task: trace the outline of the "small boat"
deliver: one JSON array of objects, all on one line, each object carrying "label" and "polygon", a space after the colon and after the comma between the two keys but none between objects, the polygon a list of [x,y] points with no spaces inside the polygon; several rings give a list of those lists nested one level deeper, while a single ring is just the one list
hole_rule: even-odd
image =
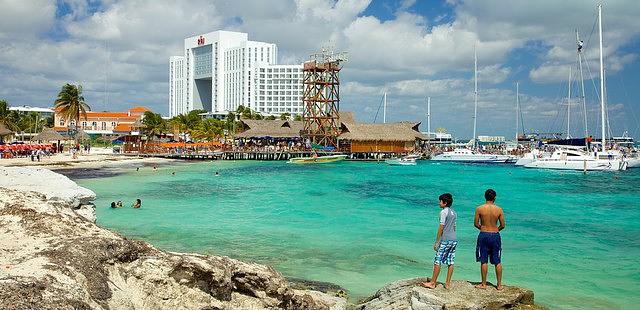
[{"label": "small boat", "polygon": [[290,158],[288,162],[290,163],[299,164],[310,164],[327,163],[340,161],[344,160],[347,156],[348,155],[328,155],[326,156],[320,156],[304,157]]},{"label": "small boat", "polygon": [[471,163],[506,163],[511,157],[508,155],[490,154],[478,153],[468,149],[464,148],[458,148],[453,151],[447,152],[434,156],[431,160],[438,161],[460,162]]},{"label": "small boat", "polygon": [[404,156],[406,157],[398,158],[393,158],[385,160],[385,163],[391,165],[416,165],[416,157],[414,156]]}]

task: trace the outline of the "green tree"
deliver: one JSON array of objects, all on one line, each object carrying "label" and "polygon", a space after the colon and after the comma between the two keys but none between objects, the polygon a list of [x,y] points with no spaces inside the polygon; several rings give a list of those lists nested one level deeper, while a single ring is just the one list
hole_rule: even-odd
[{"label": "green tree", "polygon": [[230,133],[234,131],[237,126],[235,118],[236,118],[236,114],[232,113],[234,112],[229,112],[226,117],[225,122],[224,128]]},{"label": "green tree", "polygon": [[31,113],[19,115],[18,125],[18,129],[22,132],[31,133],[36,133],[41,131],[45,123],[45,120],[40,119],[40,115],[35,112],[29,112]]},{"label": "green tree", "polygon": [[151,112],[152,111],[146,111],[143,118],[142,122],[144,126],[142,131],[152,140],[154,136],[162,134],[168,130],[168,126],[166,121],[162,118],[160,114]]},{"label": "green tree", "polygon": [[302,115],[298,114],[296,114],[294,118],[294,121],[303,121]]},{"label": "green tree", "polygon": [[64,85],[59,93],[57,98],[54,103],[56,109],[59,109],[59,113],[67,120],[75,120],[75,128],[77,131],[78,124],[80,117],[87,119],[86,112],[88,109],[90,112],[90,108],[82,95],[82,85],[76,86],[68,83]]},{"label": "green tree", "polygon": [[290,118],[291,114],[289,113],[283,113],[281,114],[280,115],[280,120],[288,120]]},{"label": "green tree", "polygon": [[276,120],[276,117],[274,115],[270,115],[265,118],[267,120]]},{"label": "green tree", "polygon": [[265,118],[259,113],[254,113],[251,115],[251,119],[258,120],[262,120]]},{"label": "green tree", "polygon": [[4,100],[0,100],[0,123],[2,123],[10,130],[15,131],[19,131],[18,122],[19,118],[16,111],[11,111],[9,108],[9,104]]},{"label": "green tree", "polygon": [[221,121],[216,119],[206,119],[201,122],[198,126],[192,133],[194,139],[200,140],[211,141],[215,140],[223,135],[223,128],[225,124]]},{"label": "green tree", "polygon": [[195,130],[202,121],[202,116],[198,115],[207,111],[201,110],[193,110],[186,114],[181,114],[176,116],[170,120],[170,123],[177,126],[180,133],[187,133],[191,134],[193,130]]}]

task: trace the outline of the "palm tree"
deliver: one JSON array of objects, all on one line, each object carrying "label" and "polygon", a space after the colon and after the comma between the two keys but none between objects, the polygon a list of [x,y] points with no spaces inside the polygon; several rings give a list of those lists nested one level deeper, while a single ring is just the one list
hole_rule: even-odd
[{"label": "palm tree", "polygon": [[215,119],[206,119],[199,124],[197,128],[193,132],[193,136],[195,139],[202,140],[211,141],[215,140],[223,135],[223,130],[224,124],[222,121]]},{"label": "palm tree", "polygon": [[82,95],[82,85],[77,86],[68,83],[64,85],[59,93],[57,98],[54,103],[55,107],[66,120],[75,120],[75,128],[77,132],[78,123],[81,116],[87,120],[86,111],[91,110],[89,106]]},{"label": "palm tree", "polygon": [[142,123],[144,124],[143,130],[150,138],[152,140],[154,136],[159,135],[167,131],[168,128],[167,123],[161,116],[160,114],[154,113],[150,111],[145,111]]},{"label": "palm tree", "polygon": [[187,133],[191,134],[198,126],[202,121],[200,114],[207,111],[199,110],[195,110],[190,112],[187,114],[180,114],[174,117],[170,120],[171,124],[176,125],[181,133]]}]

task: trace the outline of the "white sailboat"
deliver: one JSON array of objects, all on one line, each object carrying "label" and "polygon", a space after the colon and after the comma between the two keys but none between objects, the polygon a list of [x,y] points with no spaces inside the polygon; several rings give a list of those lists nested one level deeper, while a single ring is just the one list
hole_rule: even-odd
[{"label": "white sailboat", "polygon": [[603,46],[602,23],[602,7],[599,3],[598,8],[599,40],[600,54],[600,80],[601,132],[602,138],[601,145],[602,151],[590,153],[589,150],[583,151],[582,148],[573,148],[566,146],[558,149],[549,157],[541,157],[523,166],[529,168],[555,169],[564,170],[599,171],[617,171],[626,170],[628,164],[623,158],[619,152],[615,150],[606,150],[605,107]]},{"label": "white sailboat", "polygon": [[[475,151],[465,148],[457,148],[452,151],[442,153],[432,157],[432,160],[437,161],[461,162],[470,163],[505,163],[512,159],[510,155],[491,154],[487,154]],[[476,134],[477,124],[478,88],[477,69],[477,53],[474,46],[474,101],[473,134],[473,149],[476,150],[477,136]]]}]

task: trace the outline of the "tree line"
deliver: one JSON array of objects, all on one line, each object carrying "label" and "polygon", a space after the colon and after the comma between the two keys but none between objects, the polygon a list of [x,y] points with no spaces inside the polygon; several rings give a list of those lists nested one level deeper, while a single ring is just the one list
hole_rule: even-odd
[{"label": "tree line", "polygon": [[[199,141],[209,141],[217,139],[227,134],[232,134],[242,129],[239,119],[268,120],[276,120],[275,115],[264,116],[240,104],[235,112],[229,112],[225,120],[211,119],[204,119],[200,114],[208,112],[204,110],[196,110],[183,114],[178,115],[168,120],[164,119],[160,114],[148,111],[144,113],[142,131],[152,139],[156,136],[172,132],[178,132],[183,135],[188,135],[193,139]],[[63,86],[54,103],[54,108],[65,119],[75,121],[75,129],[76,133],[81,118],[87,119],[87,111],[92,110],[86,102],[82,94],[82,85],[67,84]],[[9,104],[4,100],[0,100],[0,123],[4,123],[7,128],[15,132],[39,133],[46,127],[54,127],[54,121],[53,115],[43,120],[39,119],[39,114],[35,112],[27,113],[21,113],[9,109]],[[278,119],[287,120],[291,118],[290,113],[282,113]],[[293,120],[302,121],[301,115],[296,115]]]}]

